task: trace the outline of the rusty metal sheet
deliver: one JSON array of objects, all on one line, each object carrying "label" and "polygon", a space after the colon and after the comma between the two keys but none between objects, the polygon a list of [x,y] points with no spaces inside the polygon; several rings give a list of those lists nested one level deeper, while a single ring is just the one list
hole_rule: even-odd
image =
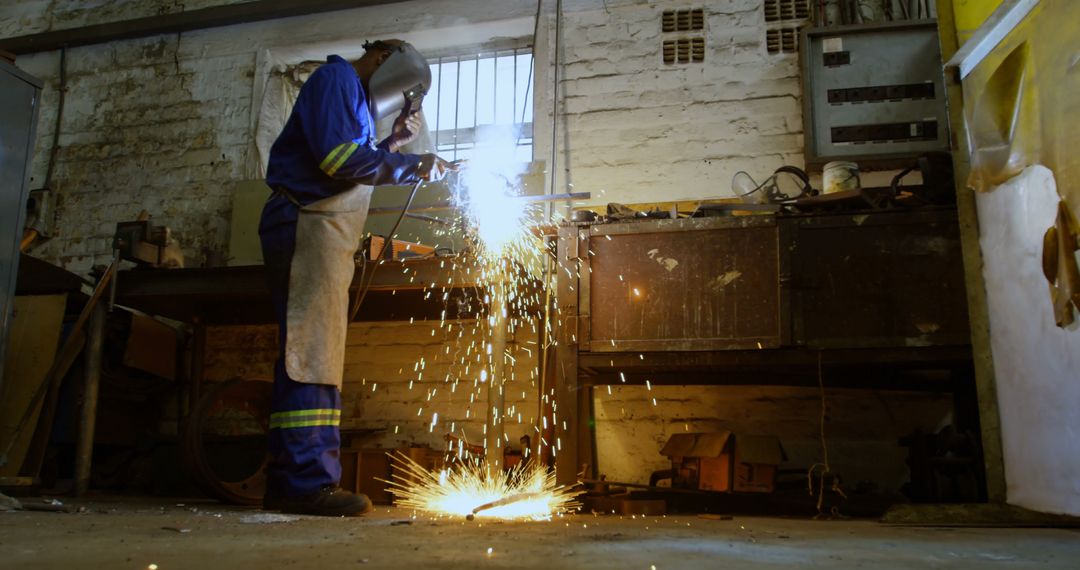
[{"label": "rusty metal sheet", "polygon": [[899,214],[853,215],[807,218],[796,221],[795,282],[799,341],[813,347],[885,347],[947,345],[962,345],[970,342],[959,229],[953,212],[929,212],[925,214]]},{"label": "rusty metal sheet", "polygon": [[696,350],[776,347],[781,342],[778,230],[771,216],[747,221],[698,221],[644,222],[599,226],[589,240],[591,273],[588,277],[590,308],[590,350],[594,352]]}]

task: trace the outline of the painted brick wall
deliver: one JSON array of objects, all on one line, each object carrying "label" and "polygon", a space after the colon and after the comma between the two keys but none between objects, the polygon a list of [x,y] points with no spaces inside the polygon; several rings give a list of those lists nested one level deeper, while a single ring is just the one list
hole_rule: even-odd
[{"label": "painted brick wall", "polygon": [[[670,467],[670,463],[658,452],[670,436],[677,433],[730,430],[738,433],[779,437],[789,458],[780,469],[804,469],[821,460],[820,426],[821,400],[817,388],[722,386],[708,388],[671,386],[613,386],[610,393],[603,387],[595,389],[598,463],[611,480],[646,481],[649,472]],[[826,388],[826,436],[832,472],[841,474],[848,490],[866,481],[879,491],[896,491],[907,479],[905,461],[907,450],[898,446],[896,440],[918,428],[931,433],[950,412],[951,400],[934,394],[872,391]]]},{"label": "painted brick wall", "polygon": [[[426,445],[437,448],[445,446],[443,435],[450,431],[476,444],[483,444],[487,394],[475,365],[467,372],[457,362],[469,346],[486,338],[474,321],[448,321],[445,328],[437,322],[355,323],[349,329],[343,387],[343,428],[385,430],[363,444],[372,447],[397,447],[407,445]],[[206,381],[223,381],[237,376],[271,379],[276,352],[276,326],[217,326],[207,328]],[[507,367],[506,400],[506,434],[515,448],[521,435],[533,434],[537,416],[535,364],[536,334],[526,330],[508,340],[508,351],[516,363]],[[451,385],[455,378],[460,380],[455,390]]]},{"label": "painted brick wall", "polygon": [[[252,172],[254,123],[262,102],[255,96],[267,70],[258,63],[267,50],[317,56],[369,37],[397,35],[425,45],[475,42],[477,23],[497,27],[508,21],[530,31],[536,4],[530,0],[420,0],[409,3],[69,49],[68,88],[54,185],[60,193],[58,236],[34,253],[82,273],[96,263],[107,263],[114,224],[145,209],[174,230],[192,266],[224,255],[233,187]],[[563,37],[565,116],[560,124],[557,190],[592,191],[594,204],[729,196],[731,174],[744,169],[762,178],[782,163],[802,164],[802,128],[797,61],[793,55],[767,55],[761,0],[694,2],[683,0],[566,0]],[[626,388],[598,391],[597,406],[601,469],[614,480],[641,481],[664,462],[657,452],[668,435],[680,430],[730,429],[745,433],[772,433],[782,437],[795,467],[818,460],[817,391],[785,388]],[[445,347],[426,323],[357,324],[351,331],[344,412],[348,425],[389,429],[379,444],[439,443],[437,432],[429,432],[432,412],[478,439],[481,427],[437,379],[445,375],[445,362],[436,358]],[[854,392],[831,395],[829,428],[833,462],[849,481],[868,479],[895,490],[905,468],[894,438],[915,426],[932,431],[944,416],[949,401],[920,395]],[[224,4],[223,0],[160,2],[141,0],[24,0],[0,4],[0,37]],[[231,327],[212,331],[208,373],[215,380],[239,374],[269,376],[274,334],[271,328]],[[705,63],[665,66],[660,59],[660,15],[664,9],[707,8]],[[42,184],[56,118],[58,52],[21,56],[19,66],[46,80],[33,175]],[[536,49],[536,154],[541,160],[550,156],[552,5],[547,1]],[[527,424],[535,414],[535,388],[525,379],[536,363],[527,353],[516,361],[517,387],[508,393]],[[419,357],[428,362],[431,384],[407,386]]]},{"label": "painted brick wall", "polygon": [[[736,0],[721,2],[608,2],[606,8],[584,10],[566,17],[564,39],[566,127],[570,133],[565,147],[574,191],[592,191],[596,203],[615,201],[629,203],[730,196],[730,179],[740,169],[765,176],[782,164],[802,164],[802,127],[798,64],[795,55],[767,55],[764,39],[764,18],[761,0]],[[706,7],[704,63],[664,64],[661,57],[661,40],[675,36],[661,34],[661,17],[663,10]]]}]

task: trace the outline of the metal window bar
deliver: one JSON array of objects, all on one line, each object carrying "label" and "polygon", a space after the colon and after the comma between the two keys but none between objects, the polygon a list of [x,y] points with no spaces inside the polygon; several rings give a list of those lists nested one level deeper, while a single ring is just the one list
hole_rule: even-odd
[{"label": "metal window bar", "polygon": [[517,104],[517,80],[518,76],[517,69],[517,63],[518,49],[513,49],[513,82],[512,86],[513,96],[513,102],[511,120],[516,116]]},{"label": "metal window bar", "polygon": [[454,143],[453,160],[457,160],[458,148],[458,123],[460,104],[461,62],[461,57],[457,56],[456,75],[455,97],[454,116],[454,132],[453,139]]},{"label": "metal window bar", "polygon": [[480,53],[478,52],[474,60],[474,78],[473,103],[473,111],[472,120],[474,129],[479,122],[478,112],[479,94],[480,62]]},{"label": "metal window bar", "polygon": [[439,83],[436,95],[436,118],[435,141],[435,148],[439,149],[440,116],[441,104],[441,95],[443,82],[442,81],[442,57],[439,57],[437,65],[438,73],[438,79]]}]

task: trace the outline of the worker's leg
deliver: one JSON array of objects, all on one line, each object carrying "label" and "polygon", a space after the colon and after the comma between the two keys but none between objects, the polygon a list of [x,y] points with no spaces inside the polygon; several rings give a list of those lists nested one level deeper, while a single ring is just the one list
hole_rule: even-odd
[{"label": "worker's leg", "polygon": [[269,474],[270,482],[287,496],[306,495],[339,483],[341,470],[339,456],[340,440],[338,425],[340,421],[340,394],[335,386],[298,383],[288,378],[280,358],[275,367],[275,381],[269,445],[271,460]]},{"label": "worker's leg", "polygon": [[286,316],[288,294],[289,270],[295,245],[295,224],[284,224],[260,232],[269,287],[279,327],[279,350],[274,372],[274,383],[269,450],[271,457],[268,473],[268,482],[271,492],[289,496],[307,495],[338,484],[341,470],[339,458],[340,439],[338,426],[340,419],[340,394],[336,386],[299,383],[290,379],[285,369],[283,357],[287,331]]}]

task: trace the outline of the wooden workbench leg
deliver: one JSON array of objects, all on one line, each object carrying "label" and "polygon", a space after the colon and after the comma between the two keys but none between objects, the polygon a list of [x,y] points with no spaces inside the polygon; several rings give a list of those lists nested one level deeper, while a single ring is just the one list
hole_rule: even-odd
[{"label": "wooden workbench leg", "polygon": [[106,313],[105,305],[99,302],[92,310],[88,326],[87,341],[84,354],[84,376],[85,380],[80,425],[77,437],[75,475],[75,496],[83,496],[88,489],[91,476],[92,458],[101,369]]},{"label": "wooden workbench leg", "polygon": [[578,420],[577,438],[578,472],[584,471],[584,477],[591,479],[598,479],[598,469],[596,457],[596,431],[594,389],[591,385],[579,385],[577,390]]},{"label": "wooden workbench leg", "polygon": [[577,473],[580,469],[578,451],[578,439],[577,435],[579,416],[579,407],[577,401],[577,347],[566,339],[567,335],[563,332],[564,326],[560,326],[558,334],[559,341],[555,348],[555,403],[553,417],[556,437],[554,448],[557,482],[562,485],[571,485],[577,482]]},{"label": "wooden workbench leg", "polygon": [[556,261],[555,362],[555,403],[553,416],[556,440],[554,448],[557,482],[561,485],[574,485],[577,481],[577,474],[582,468],[579,447],[579,432],[582,413],[579,401],[577,324],[578,320],[577,291],[578,278],[576,229],[565,227],[559,230]]}]

